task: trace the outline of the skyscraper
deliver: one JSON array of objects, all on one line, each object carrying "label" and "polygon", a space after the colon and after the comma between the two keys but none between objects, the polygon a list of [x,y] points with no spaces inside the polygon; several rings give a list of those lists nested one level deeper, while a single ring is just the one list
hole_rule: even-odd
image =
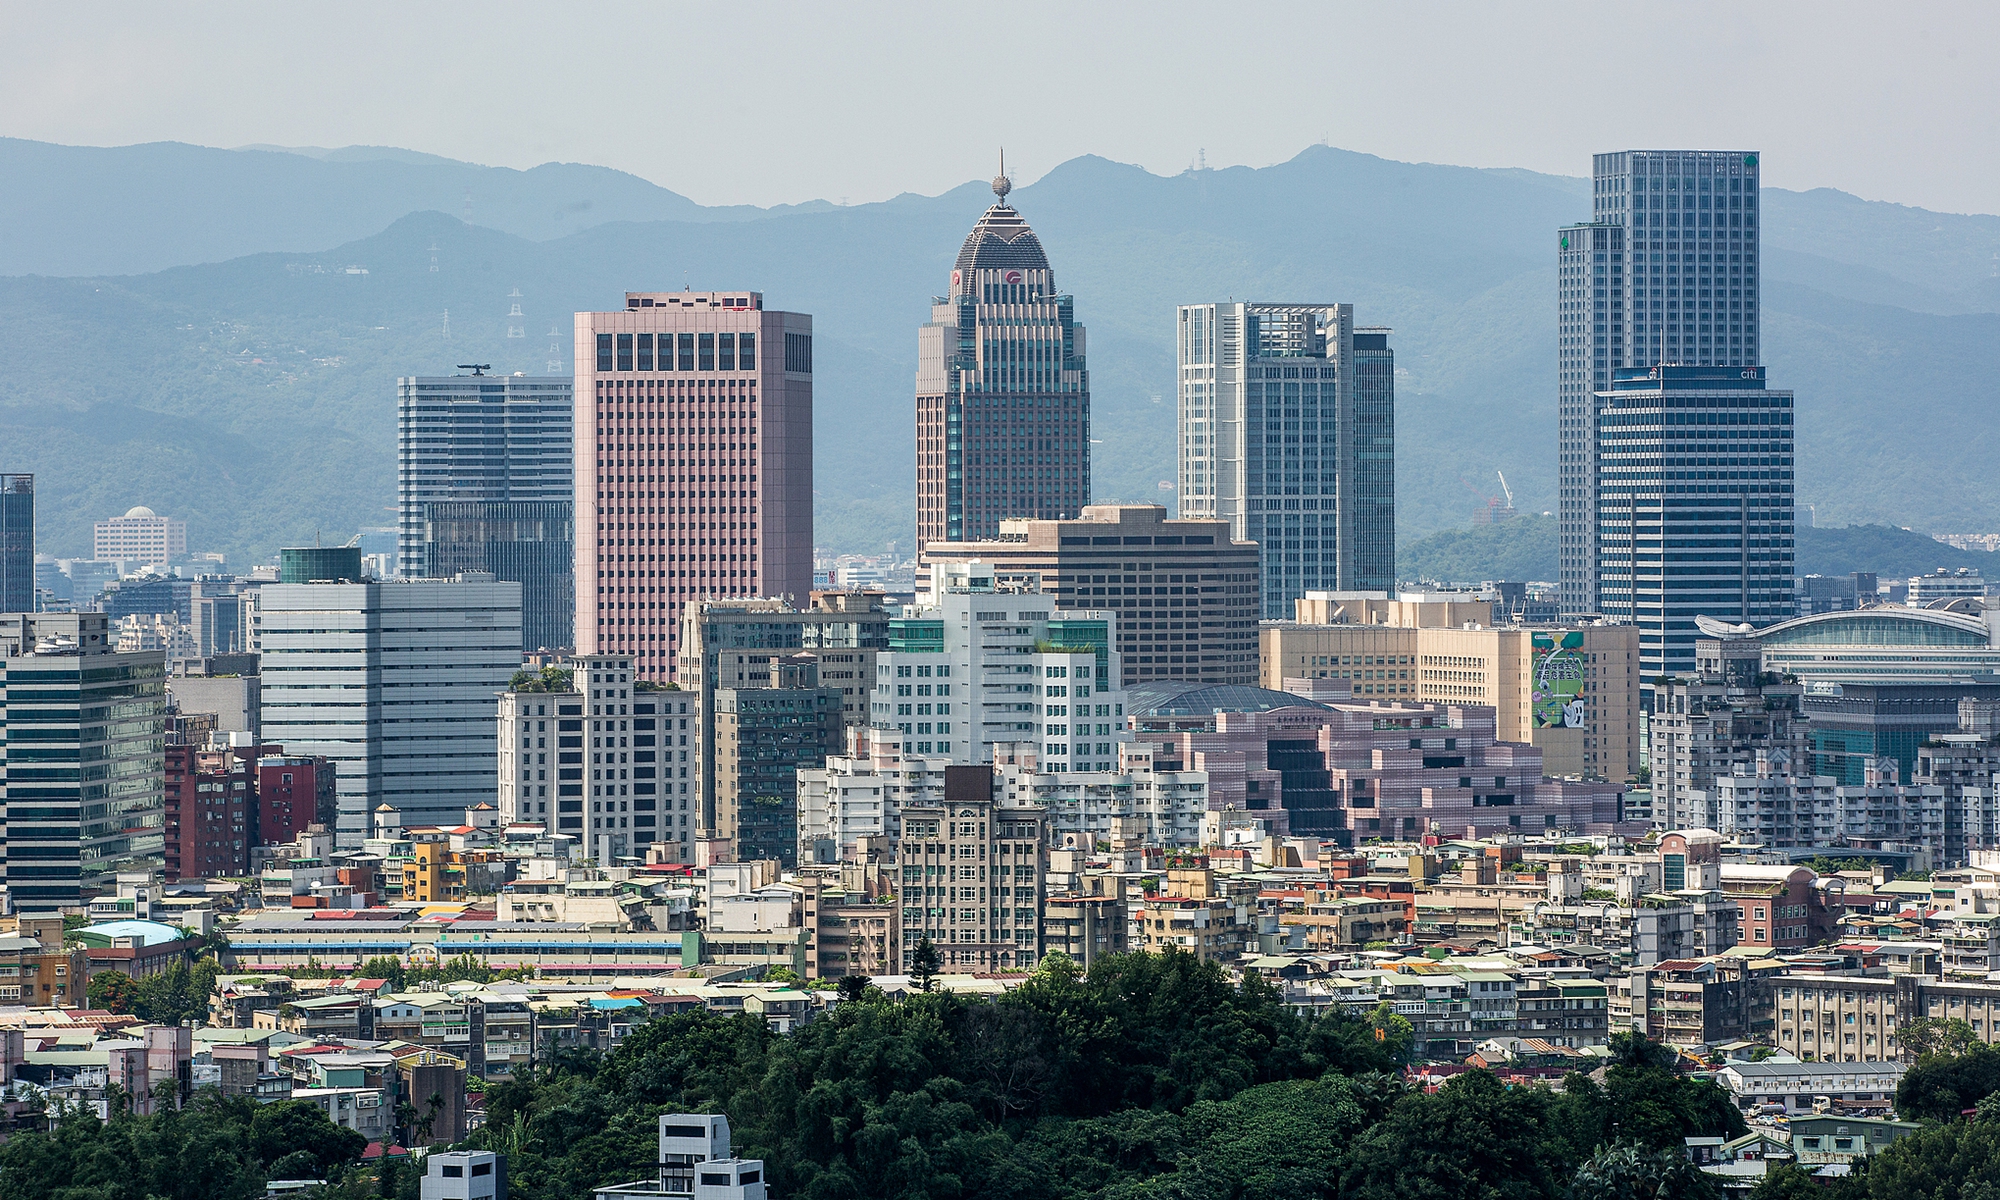
[{"label": "skyscraper", "polygon": [[761,292],[626,293],[624,311],[577,314],[577,575],[575,633],[579,654],[630,654],[637,678],[665,682],[675,670],[682,606],[707,598],[808,595],[812,581],[812,328],[810,315],[764,310]]},{"label": "skyscraper", "polygon": [[4,780],[6,859],[3,872],[10,902],[17,913],[77,908],[114,881],[118,872],[159,867],[164,857],[166,666],[161,651],[116,652],[109,619],[101,613],[26,613],[0,616],[0,715],[8,734],[0,749],[0,780]]},{"label": "skyscraper", "polygon": [[0,474],[0,613],[27,613],[36,610],[34,475],[30,474]]},{"label": "skyscraper", "polygon": [[559,377],[473,375],[398,378],[398,573],[408,578],[447,578],[466,572],[484,572],[523,585],[523,649],[564,648],[572,644],[574,612],[574,424],[573,379]]},{"label": "skyscraper", "polygon": [[1310,590],[1388,590],[1394,588],[1394,360],[1386,328],[1354,328],[1352,305],[1229,303],[1180,306],[1177,327],[1180,516],[1229,521],[1234,538],[1262,546],[1261,613],[1263,619],[1290,620],[1296,600]]},{"label": "skyscraper", "polygon": [[1758,304],[1758,154],[1744,151],[1627,151],[1594,156],[1592,221],[1559,229],[1559,471],[1560,603],[1565,616],[1598,612],[1595,511],[1598,486],[1594,396],[1609,390],[1617,368],[1658,365],[1757,367],[1760,363]]},{"label": "skyscraper", "polygon": [[1762,366],[1715,365],[1612,368],[1610,388],[1594,397],[1595,500],[1592,513],[1597,610],[1605,617],[1639,626],[1641,679],[1694,672],[1697,616],[1764,627],[1794,614],[1793,394],[1767,388]]},{"label": "skyscraper", "polygon": [[1073,297],[1057,294],[1044,248],[1020,214],[1005,202],[1012,185],[1003,173],[992,182],[997,201],[983,214],[963,244],[953,270],[949,295],[933,298],[931,320],[920,329],[917,382],[917,545],[992,538],[1005,518],[1073,519],[1090,500],[1089,391],[1084,328],[1074,322]]}]

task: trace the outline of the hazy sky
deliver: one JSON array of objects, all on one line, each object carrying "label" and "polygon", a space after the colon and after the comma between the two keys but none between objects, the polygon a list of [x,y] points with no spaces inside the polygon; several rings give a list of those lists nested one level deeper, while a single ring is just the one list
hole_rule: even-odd
[{"label": "hazy sky", "polygon": [[1767,183],[1790,188],[1833,186],[1867,197],[1952,211],[2000,213],[2000,6],[1992,3],[1335,4],[1027,3],[621,3],[50,4],[0,0],[0,135],[99,146],[169,139],[216,146],[389,144],[505,167],[565,159],[622,168],[708,204],[880,199],[904,191],[933,193],[992,172],[995,145],[1005,142],[1016,181],[1030,181],[1064,159],[1091,152],[1170,175],[1205,153],[1209,166],[1273,164],[1317,141],[1397,159],[1587,174],[1592,151],[1644,146],[1761,149]]}]

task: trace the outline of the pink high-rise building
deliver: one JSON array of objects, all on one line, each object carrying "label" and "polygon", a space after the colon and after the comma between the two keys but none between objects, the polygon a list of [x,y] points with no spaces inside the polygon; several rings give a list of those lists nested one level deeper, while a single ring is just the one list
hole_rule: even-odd
[{"label": "pink high-rise building", "polygon": [[636,678],[666,681],[674,672],[681,606],[692,600],[809,594],[812,584],[812,444],[811,316],[764,310],[761,293],[627,293],[624,311],[576,314],[576,649],[579,654],[630,654]]}]

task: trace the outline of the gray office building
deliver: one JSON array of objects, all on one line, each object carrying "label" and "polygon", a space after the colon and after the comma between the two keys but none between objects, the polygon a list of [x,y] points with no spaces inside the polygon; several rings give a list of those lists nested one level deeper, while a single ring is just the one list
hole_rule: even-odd
[{"label": "gray office building", "polygon": [[14,912],[75,909],[113,885],[118,872],[156,869],[164,862],[166,669],[162,651],[117,653],[109,619],[102,613],[24,613],[0,615],[0,751],[0,795],[4,795],[5,885]]},{"label": "gray office building", "polygon": [[0,474],[0,613],[32,613],[36,608],[34,476],[30,474]]},{"label": "gray office building", "polygon": [[342,846],[355,846],[369,833],[370,812],[384,803],[401,814],[403,825],[461,825],[465,808],[494,801],[497,790],[496,696],[521,666],[521,584],[482,576],[451,580],[267,583],[255,592],[254,626],[261,653],[261,732],[294,755],[324,755],[336,764],[337,838]]},{"label": "gray office building", "polygon": [[1309,590],[1384,591],[1395,587],[1394,358],[1385,328],[1354,327],[1352,305],[1234,303],[1183,305],[1177,311],[1177,388],[1179,517],[1229,521],[1234,539],[1261,545],[1261,617],[1292,620],[1294,602]]},{"label": "gray office building", "polygon": [[1557,230],[1559,278],[1559,468],[1560,604],[1564,616],[1600,612],[1595,527],[1599,459],[1594,442],[1597,398],[1612,388],[1614,371],[1632,367],[1756,367],[1760,364],[1758,199],[1759,155],[1750,151],[1634,151],[1594,155],[1592,220]]},{"label": "gray office building", "polygon": [[476,373],[446,377],[411,377],[398,379],[398,573],[407,578],[443,578],[474,570],[522,585],[522,649],[560,649],[574,646],[574,381],[568,377],[489,376]]}]

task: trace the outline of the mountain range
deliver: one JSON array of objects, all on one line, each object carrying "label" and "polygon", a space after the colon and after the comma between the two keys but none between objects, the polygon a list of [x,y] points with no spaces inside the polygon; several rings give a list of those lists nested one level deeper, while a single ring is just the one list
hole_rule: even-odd
[{"label": "mountain range", "polygon": [[[568,373],[571,312],[620,307],[625,289],[759,288],[767,305],[815,315],[819,543],[838,550],[910,549],[914,335],[989,193],[983,183],[869,204],[710,208],[625,173],[565,163],[512,172],[385,148],[218,150],[170,143],[97,150],[0,139],[1,313],[13,352],[0,382],[0,470],[37,472],[43,550],[87,555],[89,523],[141,503],[189,519],[191,543],[245,565],[300,539],[389,524],[394,497],[394,379],[479,361],[504,371]],[[1402,163],[1315,145],[1284,164],[1159,176],[1093,156],[1068,161],[1010,198],[1036,230],[1090,334],[1097,498],[1171,502],[1174,458],[1172,320],[1175,303],[1232,297],[1353,302],[1359,323],[1391,325],[1397,355],[1399,539],[1466,525],[1505,475],[1521,510],[1553,509],[1554,230],[1589,213],[1588,181],[1527,172]],[[1823,525],[1873,521],[1937,531],[1984,531],[1996,523],[1994,381],[2000,362],[2000,218],[1933,213],[1828,191],[1765,190],[1765,340],[1773,384],[1799,393],[1799,499]]]}]

